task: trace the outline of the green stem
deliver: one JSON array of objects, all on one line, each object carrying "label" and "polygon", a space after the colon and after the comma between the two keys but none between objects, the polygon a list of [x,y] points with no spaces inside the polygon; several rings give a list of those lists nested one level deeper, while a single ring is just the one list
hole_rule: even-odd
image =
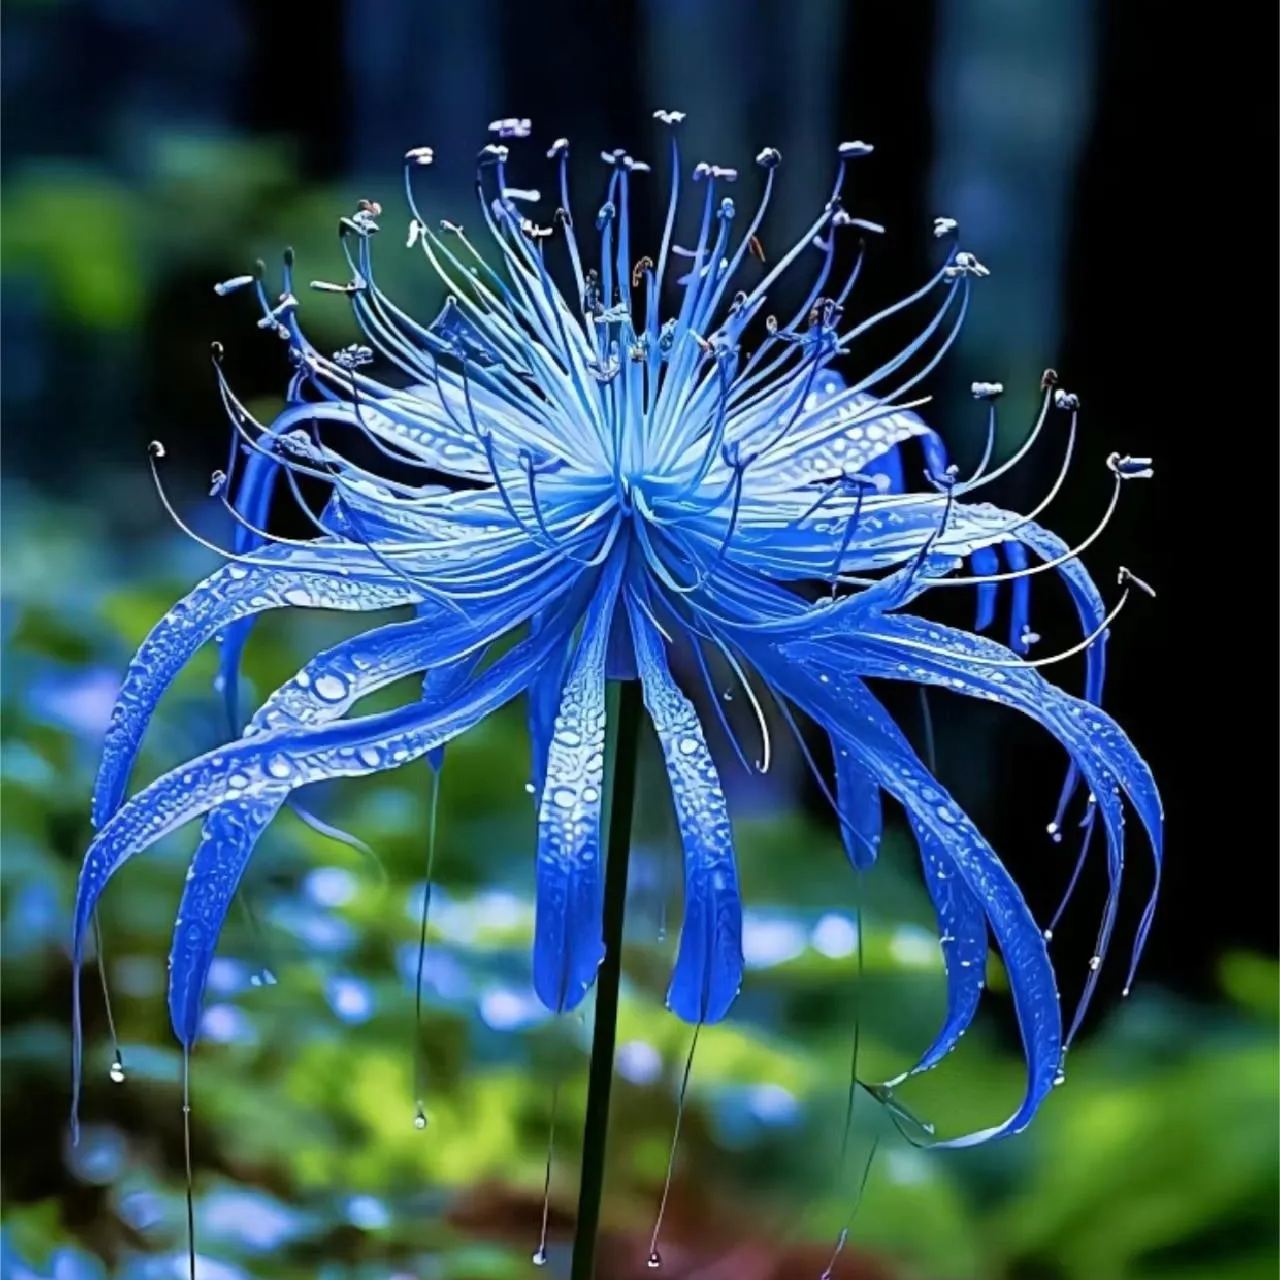
[{"label": "green stem", "polygon": [[603,921],[605,953],[597,978],[595,1016],[587,1098],[579,1200],[571,1272],[572,1280],[594,1280],[596,1244],[603,1188],[610,1094],[613,1072],[624,916],[635,792],[635,771],[642,700],[639,681],[620,682],[611,719],[614,725]]}]

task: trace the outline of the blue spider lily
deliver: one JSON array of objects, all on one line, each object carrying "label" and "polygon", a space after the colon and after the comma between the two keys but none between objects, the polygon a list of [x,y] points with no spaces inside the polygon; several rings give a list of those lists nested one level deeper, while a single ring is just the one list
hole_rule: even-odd
[{"label": "blue spider lily", "polygon": [[[326,356],[303,335],[289,254],[278,293],[268,293],[263,270],[217,287],[257,295],[260,327],[284,340],[292,368],[286,408],[269,426],[255,421],[214,364],[233,432],[230,465],[214,486],[237,525],[228,560],[158,622],[130,666],[106,739],[74,917],[77,966],[100,894],[124,862],[193,817],[205,819],[174,928],[169,1001],[174,1032],[189,1051],[218,934],[257,839],[302,785],[380,772],[425,756],[438,767],[445,744],[515,697],[526,696],[538,827],[533,986],[549,1010],[573,1010],[591,987],[603,955],[601,841],[607,679],[639,679],[665,763],[683,842],[685,913],[667,1004],[689,1024],[725,1017],[742,983],[741,908],[726,800],[698,713],[671,668],[693,671],[744,766],[767,770],[772,749],[757,684],[766,688],[791,726],[798,709],[830,738],[834,805],[850,863],[863,872],[876,862],[885,793],[905,809],[936,911],[949,990],[945,1024],[908,1075],[934,1066],[956,1045],[978,1008],[990,936],[1004,957],[1027,1058],[1026,1097],[1006,1121],[949,1143],[962,1146],[1021,1130],[1054,1085],[1111,943],[1123,868],[1126,800],[1161,860],[1162,808],[1149,769],[1100,707],[1109,612],[1078,553],[1036,520],[1046,501],[1026,515],[974,500],[1050,430],[1074,449],[1078,404],[1046,374],[1039,417],[1024,446],[1002,466],[991,467],[999,383],[973,384],[990,420],[986,453],[973,475],[961,477],[911,395],[953,343],[984,265],[956,244],[954,221],[936,220],[941,261],[932,277],[898,304],[853,324],[844,317],[864,257],[859,233],[878,229],[845,211],[845,170],[871,147],[843,144],[829,194],[797,243],[770,263],[759,239],[782,157],[771,148],[756,157],[764,188],[751,218],[738,217],[735,171],[701,163],[692,170],[695,239],[677,244],[682,178],[677,111],[657,113],[670,132],[670,200],[655,253],[636,253],[630,201],[649,168],[621,151],[605,153],[606,189],[589,249],[569,205],[567,141],[550,148],[558,206],[544,227],[528,215],[539,193],[510,184],[506,140],[484,146],[476,175],[486,252],[457,223],[429,221],[418,209],[415,180],[435,159],[425,146],[406,154],[409,244],[441,279],[448,300],[430,325],[417,323],[377,286],[372,255],[382,210],[367,202],[340,223],[350,280],[314,288],[347,297],[367,343]],[[1018,709],[1055,735],[1071,761],[1052,833],[1084,784],[1083,859],[1100,824],[1110,888],[1084,994],[1066,1034],[1045,937],[1007,869],[871,693],[870,678],[935,686]],[[171,771],[126,801],[129,773],[158,698],[192,653],[217,636],[233,740]],[[268,609],[409,610],[318,655],[239,725],[238,665],[249,626]],[[1031,581],[1051,571],[1066,585],[1084,636],[1067,654],[1029,658]],[[882,366],[857,377],[836,371],[875,325],[921,311],[918,335]],[[735,674],[757,714],[761,748],[751,762],[712,687],[712,663]],[[905,611],[928,590],[976,589],[976,631],[947,627]],[[407,675],[422,675],[422,696],[391,712],[348,716],[359,699]],[[311,539],[272,538],[264,529],[273,504],[290,495],[316,528]],[[808,269],[811,282],[793,315],[767,315],[766,298],[784,276]],[[1084,696],[1062,693],[1037,668],[1084,652]],[[1010,586],[1010,643],[986,638],[1002,583]],[[1123,485],[1150,472],[1149,462],[1112,456],[1113,508]],[[527,138],[529,122],[511,118],[490,126],[499,140]],[[1150,927],[1155,891],[1137,930],[1129,977]],[[323,509],[307,505],[300,479],[325,486]],[[924,483],[905,483],[922,460]],[[77,992],[76,1085],[81,1051]]]}]

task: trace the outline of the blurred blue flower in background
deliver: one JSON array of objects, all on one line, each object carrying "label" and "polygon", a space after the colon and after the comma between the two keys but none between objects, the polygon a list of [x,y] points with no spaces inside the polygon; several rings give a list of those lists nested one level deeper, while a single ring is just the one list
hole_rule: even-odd
[{"label": "blurred blue flower in background", "polygon": [[[1105,634],[1137,579],[1121,570],[1122,597],[1110,612],[1077,558],[1102,528],[1071,548],[1036,521],[1063,482],[1026,515],[972,499],[1019,461],[1051,423],[1061,423],[1070,461],[1079,404],[1046,373],[1039,416],[1026,442],[1008,462],[992,467],[999,383],[972,385],[989,418],[988,450],[972,474],[962,477],[910,395],[952,345],[985,266],[958,245],[952,219],[934,224],[941,257],[933,276],[898,303],[852,325],[845,315],[874,225],[847,212],[846,170],[872,149],[859,141],[840,145],[832,186],[800,240],[771,261],[760,236],[782,157],[771,147],[758,153],[763,191],[744,227],[734,197],[738,171],[704,163],[691,170],[697,232],[688,247],[677,241],[683,173],[677,112],[656,113],[671,130],[669,205],[655,258],[632,248],[631,189],[650,169],[623,151],[604,152],[605,199],[583,224],[570,212],[567,140],[551,145],[558,205],[545,226],[529,216],[542,195],[511,180],[509,142],[529,136],[527,120],[495,121],[476,174],[489,258],[462,227],[420,213],[414,181],[435,159],[427,146],[407,153],[408,248],[421,252],[450,295],[430,325],[407,316],[375,283],[372,248],[383,210],[366,201],[340,225],[351,278],[312,287],[348,298],[367,342],[324,355],[302,333],[291,252],[277,293],[260,270],[217,286],[257,296],[261,328],[284,339],[292,368],[286,409],[268,426],[251,416],[214,362],[233,431],[230,461],[212,489],[238,522],[229,561],[162,617],[131,664],[108,728],[92,809],[98,830],[80,874],[73,942],[78,963],[101,891],[124,862],[191,818],[205,816],[173,934],[169,1007],[175,1034],[190,1049],[218,936],[256,840],[300,786],[379,772],[425,756],[438,767],[445,744],[515,697],[527,696],[538,835],[533,973],[536,996],[552,1012],[574,1009],[592,985],[603,955],[601,842],[607,679],[638,679],[663,754],[685,853],[685,915],[667,1004],[692,1025],[723,1019],[742,985],[746,942],[727,806],[699,712],[671,674],[689,671],[744,770],[767,772],[775,749],[757,684],[765,687],[836,809],[850,863],[861,874],[876,862],[885,792],[906,809],[936,912],[948,978],[946,1021],[912,1071],[930,1068],[958,1043],[979,1005],[990,932],[1004,957],[1028,1064],[1025,1098],[1004,1122],[949,1141],[962,1146],[1022,1129],[1054,1084],[1110,943],[1124,865],[1124,800],[1134,808],[1160,862],[1162,814],[1153,778],[1122,732],[1100,708]],[[1083,997],[1066,1034],[1045,937],[1004,865],[869,690],[868,677],[938,687],[1018,709],[1053,734],[1071,758],[1054,832],[1077,792],[1085,793],[1082,862],[1098,824],[1105,838],[1109,891]],[[368,630],[319,654],[260,706],[236,739],[166,774],[125,802],[130,770],[158,698],[191,655],[217,636],[226,711],[239,732],[239,657],[254,617],[284,607],[371,611],[404,606],[415,616]],[[1059,574],[1079,615],[1083,639],[1066,653],[1031,659],[1030,584],[1045,571]],[[875,326],[920,311],[916,335],[879,367],[854,377],[835,368]],[[976,589],[978,620],[969,632],[903,612],[929,590]],[[405,677],[422,675],[422,696],[394,710],[344,719],[356,701]],[[727,671],[756,715],[760,737],[750,750],[738,740],[718,690]],[[766,313],[767,295],[787,272],[813,268],[803,304],[782,318]],[[315,531],[307,540],[267,534],[272,504],[290,494]],[[1037,668],[1087,651],[1084,698],[1060,692]],[[297,911],[296,930],[314,949],[347,946],[343,927]],[[835,786],[829,786],[795,723],[799,710],[829,737]],[[521,1025],[532,1016],[518,992],[488,994],[490,1025]],[[1147,460],[1112,457],[1111,516],[1124,483],[1151,474]],[[984,637],[1003,584],[1011,596],[1009,646]],[[857,933],[830,917],[815,947],[845,955]],[[763,923],[745,961],[776,964],[781,940]],[[330,986],[338,1016],[359,1021],[368,1008]],[[337,906],[332,880],[309,884],[314,902]],[[1137,931],[1130,976],[1151,922],[1154,892]],[[810,936],[796,925],[785,954],[803,952]],[[328,495],[319,511],[307,503],[317,481]]]}]

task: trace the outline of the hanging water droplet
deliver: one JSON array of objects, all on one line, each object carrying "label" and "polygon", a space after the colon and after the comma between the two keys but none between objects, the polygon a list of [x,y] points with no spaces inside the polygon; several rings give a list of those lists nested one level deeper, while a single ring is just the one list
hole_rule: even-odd
[{"label": "hanging water droplet", "polygon": [[1126,985],[1122,990],[1121,994],[1122,998],[1128,998],[1131,993],[1131,988]]},{"label": "hanging water droplet", "polygon": [[333,673],[325,673],[315,678],[314,685],[316,695],[327,702],[337,702],[346,696],[348,687],[346,681]]},{"label": "hanging water droplet", "polygon": [[1089,969],[1095,972],[1099,969],[1102,962],[1101,957],[1096,954],[1089,959]]},{"label": "hanging water droplet", "polygon": [[1052,941],[1054,936],[1053,930],[1050,927],[1043,930],[1043,936],[1046,942]]},{"label": "hanging water droplet", "polygon": [[289,777],[292,771],[292,766],[287,758],[282,753],[271,756],[267,764],[267,770],[270,775],[278,779],[285,779]]},{"label": "hanging water droplet", "polygon": [[536,790],[535,784],[531,781],[529,781],[524,784],[524,789],[527,794],[531,795],[535,794]]},{"label": "hanging water droplet", "polygon": [[118,1054],[117,1054],[109,1069],[109,1077],[112,1082],[116,1084],[121,1084],[125,1082],[126,1076],[122,1061]]},{"label": "hanging water droplet", "polygon": [[1055,1087],[1063,1085],[1066,1079],[1065,1072],[1059,1070],[1055,1075],[1053,1079],[1053,1084]]},{"label": "hanging water droplet", "polygon": [[1047,833],[1055,843],[1061,843],[1062,835],[1059,825],[1056,821],[1048,823],[1046,829]]},{"label": "hanging water droplet", "polygon": [[428,1122],[426,1116],[421,1106],[419,1106],[414,1114],[413,1123],[415,1129],[420,1131],[426,1129]]},{"label": "hanging water droplet", "polygon": [[648,1268],[653,1270],[660,1269],[662,1265],[662,1259],[659,1251],[655,1249],[650,1252],[646,1264]]},{"label": "hanging water droplet", "polygon": [[546,1265],[548,1259],[546,1249],[540,1246],[531,1254],[531,1259],[534,1265],[538,1267],[542,1267]]}]

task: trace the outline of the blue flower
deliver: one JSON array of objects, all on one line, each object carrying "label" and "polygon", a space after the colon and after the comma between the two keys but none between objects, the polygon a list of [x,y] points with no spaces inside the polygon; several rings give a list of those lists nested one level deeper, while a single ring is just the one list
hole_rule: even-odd
[{"label": "blue flower", "polygon": [[[1124,855],[1124,801],[1135,810],[1160,862],[1162,815],[1151,773],[1100,703],[1108,611],[1077,555],[1037,520],[973,498],[1016,464],[1044,431],[1060,431],[1072,455],[1078,404],[1046,373],[1040,415],[1024,446],[1005,464],[991,467],[999,383],[973,384],[990,424],[987,451],[975,473],[962,479],[910,395],[952,345],[984,265],[956,245],[954,221],[936,220],[941,260],[932,278],[896,305],[853,324],[846,317],[871,224],[845,211],[845,170],[871,147],[841,145],[831,192],[796,245],[770,260],[760,234],[782,157],[770,148],[757,156],[764,190],[750,219],[739,218],[736,171],[701,163],[691,171],[696,238],[685,248],[675,238],[681,203],[680,112],[655,113],[670,133],[670,201],[654,255],[632,246],[631,188],[650,168],[621,151],[605,152],[606,194],[585,236],[569,205],[567,141],[550,147],[559,206],[543,226],[529,214],[540,194],[511,185],[504,140],[480,151],[477,183],[487,251],[459,224],[429,221],[418,209],[415,180],[435,159],[429,147],[407,153],[408,248],[426,257],[448,299],[428,326],[407,315],[375,283],[372,247],[383,211],[367,201],[339,225],[351,279],[312,287],[347,297],[367,342],[326,356],[303,336],[289,253],[279,293],[269,294],[263,269],[217,287],[256,295],[263,329],[283,339],[292,365],[286,409],[268,426],[254,421],[214,362],[233,432],[230,464],[213,487],[238,524],[228,561],[160,620],[130,665],[105,743],[75,914],[76,963],[100,892],[122,863],[191,818],[205,818],[174,929],[169,1008],[177,1037],[191,1046],[217,935],[257,839],[301,785],[382,771],[425,756],[437,765],[445,743],[515,697],[526,696],[538,821],[534,989],[551,1011],[574,1009],[591,985],[603,955],[601,845],[607,678],[638,679],[664,757],[685,853],[684,921],[667,1003],[690,1024],[723,1019],[743,981],[742,915],[726,801],[695,705],[672,677],[673,658],[696,678],[745,768],[767,770],[772,749],[758,686],[768,690],[789,725],[799,709],[829,736],[834,766],[832,797],[850,862],[861,872],[875,863],[885,793],[906,809],[938,920],[949,991],[944,1025],[913,1071],[930,1068],[958,1043],[980,1000],[989,933],[1003,953],[1029,1066],[1025,1099],[1003,1124],[952,1141],[963,1145],[1022,1129],[1054,1083],[1113,933]],[[1054,830],[1083,782],[1085,850],[1100,823],[1111,883],[1083,1000],[1066,1035],[1045,938],[1008,871],[869,690],[868,678],[934,686],[1019,709],[1059,739],[1071,764]],[[234,740],[166,774],[125,802],[130,769],[158,698],[191,654],[217,636]],[[262,704],[239,733],[237,664],[247,631],[260,613],[283,608],[413,611],[322,652]],[[1048,684],[1028,654],[1030,583],[1046,571],[1060,577],[1080,618],[1087,669],[1083,698]],[[860,375],[838,373],[873,326],[924,309],[918,335],[886,363]],[[978,618],[972,633],[905,612],[927,591],[976,587]],[[757,716],[761,743],[750,761],[712,687],[712,666],[733,672]],[[422,696],[393,711],[348,717],[357,700],[407,675],[423,676]],[[263,532],[272,502],[289,493],[316,528],[313,538],[289,541]],[[765,301],[784,276],[808,269],[808,285],[793,315],[768,315]],[[1002,583],[1010,585],[1010,644],[984,638]],[[1111,457],[1116,498],[1150,463]],[[527,120],[494,124],[498,139],[526,138]],[[323,509],[309,507],[302,479],[324,485]],[[1151,923],[1154,894],[1139,926],[1133,964]]]}]

